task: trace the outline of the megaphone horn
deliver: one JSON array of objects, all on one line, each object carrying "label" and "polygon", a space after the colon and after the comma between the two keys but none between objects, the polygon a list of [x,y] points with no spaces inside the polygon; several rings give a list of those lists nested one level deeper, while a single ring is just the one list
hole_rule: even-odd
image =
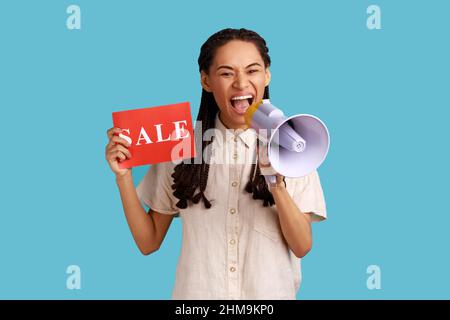
[{"label": "megaphone horn", "polygon": [[267,145],[267,155],[272,168],[278,173],[288,177],[299,177],[307,175],[318,168],[325,159],[329,149],[329,133],[327,128],[323,122],[318,118],[312,115],[306,114],[301,114],[286,118],[283,112],[270,103],[270,99],[264,99],[249,106],[244,116],[245,121],[248,127],[255,129],[260,140]]}]

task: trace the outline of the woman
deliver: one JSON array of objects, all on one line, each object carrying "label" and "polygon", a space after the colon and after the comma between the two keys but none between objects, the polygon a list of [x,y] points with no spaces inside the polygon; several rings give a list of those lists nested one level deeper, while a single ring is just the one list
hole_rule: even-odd
[{"label": "woman", "polygon": [[[110,128],[107,133],[110,140],[106,149],[106,158],[116,177],[127,221],[136,243],[142,253],[146,255],[158,250],[174,217],[180,216],[183,223],[183,238],[182,249],[177,268],[172,299],[295,299],[301,282],[300,259],[310,251],[312,244],[311,222],[326,219],[326,207],[317,170],[302,178],[285,178],[278,175],[275,183],[268,186],[264,177],[260,173],[256,147],[256,132],[247,128],[243,115],[250,103],[269,97],[270,59],[265,40],[256,33],[245,29],[224,29],[211,36],[202,46],[198,61],[202,88],[202,96],[197,121],[201,121],[203,135],[210,129],[216,129],[214,139],[203,139],[202,148],[206,157],[201,163],[181,163],[176,165],[171,162],[152,165],[135,190],[130,169],[119,169],[117,162],[131,157],[127,141],[114,135],[121,128]],[[151,208],[147,214],[142,206],[142,202]]]}]

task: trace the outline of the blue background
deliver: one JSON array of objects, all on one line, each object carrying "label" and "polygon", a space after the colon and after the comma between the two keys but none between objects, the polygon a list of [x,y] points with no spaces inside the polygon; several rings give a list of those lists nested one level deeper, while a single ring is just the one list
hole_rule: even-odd
[{"label": "blue background", "polygon": [[[413,299],[450,298],[449,217],[448,201],[449,157],[448,147],[449,89],[449,1],[225,1],[79,1],[2,1],[0,5],[0,103],[2,128],[0,226],[0,298],[115,299],[170,299],[181,243],[181,220],[175,219],[160,250],[143,257],[135,245],[125,219],[115,179],[104,157],[106,130],[112,126],[111,113],[115,111],[187,101],[191,101],[193,117],[197,115],[201,92],[197,62],[200,46],[211,34],[225,27],[244,27],[255,30],[267,40],[272,60],[271,100],[288,114],[311,113],[322,119],[330,130],[332,144],[327,160],[319,169],[328,209],[328,221],[314,225],[314,248],[303,260],[303,281],[298,299]],[[381,6],[382,30],[370,30],[366,27],[367,7],[372,4]],[[66,269],[70,264],[80,265],[82,290],[66,289]],[[68,30],[66,9],[72,3],[81,7],[81,30]],[[366,267],[373,264],[381,267],[381,290],[368,290]],[[136,185],[149,166],[132,169]]]}]

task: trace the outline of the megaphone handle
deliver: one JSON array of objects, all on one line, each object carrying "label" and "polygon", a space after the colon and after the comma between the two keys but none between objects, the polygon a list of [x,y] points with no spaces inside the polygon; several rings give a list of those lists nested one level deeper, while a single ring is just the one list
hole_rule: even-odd
[{"label": "megaphone handle", "polygon": [[268,186],[275,185],[276,183],[276,176],[274,175],[265,175],[266,182]]},{"label": "megaphone handle", "polygon": [[269,191],[270,189],[271,188],[277,187],[280,185],[281,181],[283,182],[285,187],[287,186],[286,184],[285,177],[281,175],[278,174],[278,176],[284,178],[278,182],[277,175],[264,175],[266,182],[269,187]]},{"label": "megaphone handle", "polygon": [[[283,181],[286,188],[285,177],[276,172],[271,165],[269,160],[268,153],[267,144],[263,143],[262,147],[258,142],[257,147],[256,154],[258,158],[258,162],[260,169],[261,173],[264,177],[266,182],[269,187],[276,187],[282,182],[277,180],[278,177],[283,177]],[[274,173],[276,174],[269,174]]]}]

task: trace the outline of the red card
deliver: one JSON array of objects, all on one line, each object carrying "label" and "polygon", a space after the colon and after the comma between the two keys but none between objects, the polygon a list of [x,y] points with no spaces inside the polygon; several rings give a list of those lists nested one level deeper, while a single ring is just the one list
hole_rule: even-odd
[{"label": "red card", "polygon": [[127,159],[119,163],[119,168],[129,168],[142,165],[178,160],[195,157],[195,145],[193,128],[191,119],[190,106],[189,102],[185,102],[169,105],[115,112],[112,113],[113,123],[114,127],[122,128],[122,133],[117,134],[132,144],[128,149],[132,155],[131,159]]}]

